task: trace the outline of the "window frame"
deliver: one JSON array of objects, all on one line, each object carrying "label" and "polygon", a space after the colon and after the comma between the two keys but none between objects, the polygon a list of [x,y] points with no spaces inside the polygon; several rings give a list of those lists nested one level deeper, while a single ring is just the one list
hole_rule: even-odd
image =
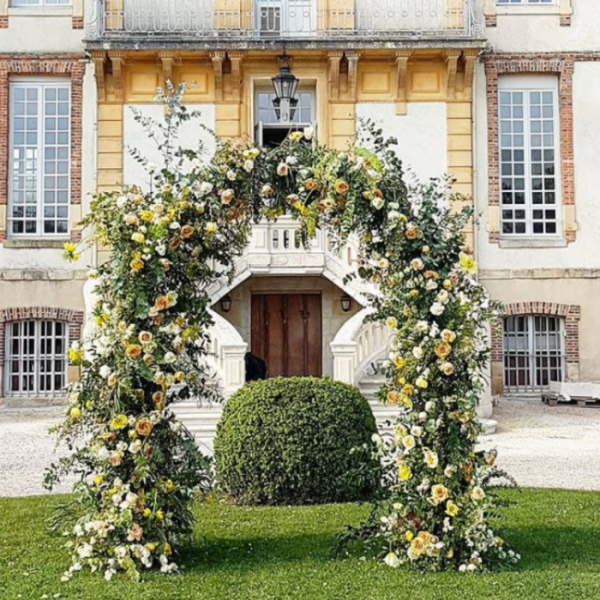
[{"label": "window frame", "polygon": [[534,8],[556,6],[558,2],[555,0],[495,0],[496,7],[507,8],[518,6],[533,6]]},{"label": "window frame", "polygon": [[[566,355],[566,325],[565,318],[555,315],[532,313],[534,314],[518,314],[507,316],[503,319],[502,354],[503,376],[503,385],[505,392],[511,394],[540,392],[548,389],[550,382],[550,372],[555,369],[560,375],[560,381],[565,381],[567,364]],[[543,336],[548,340],[550,336],[550,331],[548,325],[550,320],[554,320],[558,325],[556,332],[556,338],[559,342],[559,347],[553,356],[546,343],[546,349],[537,347],[538,337]],[[525,335],[527,349],[509,351],[507,347],[507,338],[512,337],[516,338],[520,335]],[[507,319],[524,319],[526,323],[526,330],[516,331],[516,323],[513,331],[507,332]],[[554,356],[558,358],[558,366],[553,368],[548,364],[544,367],[538,367],[537,359],[544,359],[548,362]],[[519,372],[528,374],[529,383],[518,385]],[[536,319],[544,319],[546,323],[544,331],[536,329]],[[548,385],[538,384],[538,380],[545,371],[548,376]],[[517,365],[513,368],[507,368],[507,360],[512,356],[517,361]],[[517,385],[509,385],[509,373],[516,373]],[[518,363],[518,357],[526,358],[527,368],[519,368]]]},{"label": "window frame", "polygon": [[57,1],[52,3],[52,0],[37,0],[34,2],[30,3],[25,0],[10,0],[10,8],[19,9],[62,9],[72,7],[73,3],[73,0],[68,0],[64,2]]},{"label": "window frame", "polygon": [[[68,322],[59,319],[43,318],[33,318],[6,322],[5,327],[5,353],[3,390],[3,397],[12,400],[26,399],[27,400],[65,398],[66,390],[68,383],[68,364],[67,355],[69,343],[70,326]],[[34,364],[33,374],[33,390],[12,391],[12,378],[14,374],[12,364],[17,359],[19,365],[18,376],[22,387],[24,373],[23,368],[24,360],[33,360]],[[44,323],[52,325],[52,337],[46,339],[52,339],[52,348],[56,347],[56,325],[60,323],[63,327],[62,338],[64,353],[58,354],[53,352],[42,355],[42,327]],[[24,358],[22,348],[23,340],[32,338],[24,335],[24,328],[28,323],[33,323],[34,333],[33,332],[34,348],[33,358]],[[41,364],[44,360],[52,362],[52,368],[50,372],[51,390],[42,390],[41,377],[48,374],[42,371]],[[19,329],[19,342],[21,351],[18,357],[13,356],[12,342],[14,338],[12,329],[16,324]],[[62,378],[64,386],[60,389],[56,389],[54,385],[54,378],[58,373]],[[62,360],[64,366],[62,372],[57,372],[54,368],[57,360]]]},{"label": "window frame", "polygon": [[[72,118],[72,82],[70,78],[60,77],[17,77],[10,77],[9,84],[9,97],[8,128],[9,140],[7,202],[7,235],[9,240],[36,240],[41,239],[70,240],[71,228],[72,158],[73,145],[72,140],[73,125]],[[38,141],[37,176],[36,229],[36,233],[15,233],[12,226],[14,219],[12,215],[14,204],[13,196],[14,188],[13,179],[15,142],[14,138],[15,100],[14,90],[20,88],[29,89],[33,87],[38,88],[38,108],[37,117],[39,121],[38,132]],[[68,110],[66,116],[68,123],[67,140],[67,201],[65,205],[67,209],[67,228],[66,232],[45,233],[44,228],[45,221],[44,212],[44,173],[45,151],[47,147],[44,137],[46,133],[44,97],[47,88],[68,89]],[[59,204],[55,202],[54,206],[58,208]]]},{"label": "window frame", "polygon": [[[501,240],[559,240],[564,238],[564,225],[562,195],[561,148],[559,78],[556,74],[536,74],[534,75],[502,75],[498,77],[497,98],[498,107],[496,116],[497,126],[498,175],[499,235]],[[530,93],[535,92],[543,93],[551,91],[553,95],[553,118],[554,184],[556,223],[556,233],[533,233],[533,212],[536,206],[533,202],[531,140]],[[524,207],[526,214],[525,222],[526,226],[526,233],[504,233],[503,205],[502,197],[503,162],[502,157],[502,107],[501,96],[502,92],[523,92],[524,156],[525,202]],[[549,205],[543,203],[539,205],[544,211]],[[544,172],[539,176],[544,179]]]}]

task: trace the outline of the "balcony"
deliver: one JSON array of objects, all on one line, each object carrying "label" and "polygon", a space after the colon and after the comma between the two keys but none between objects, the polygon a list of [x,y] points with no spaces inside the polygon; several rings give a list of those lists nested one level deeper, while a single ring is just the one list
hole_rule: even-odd
[{"label": "balcony", "polygon": [[125,41],[153,45],[177,41],[204,42],[212,48],[225,44],[267,46],[283,40],[292,47],[324,42],[351,41],[356,45],[366,41],[369,45],[400,41],[438,40],[478,38],[482,36],[482,26],[474,12],[475,0],[96,0],[95,14],[88,26],[87,37],[92,46],[94,41]]}]

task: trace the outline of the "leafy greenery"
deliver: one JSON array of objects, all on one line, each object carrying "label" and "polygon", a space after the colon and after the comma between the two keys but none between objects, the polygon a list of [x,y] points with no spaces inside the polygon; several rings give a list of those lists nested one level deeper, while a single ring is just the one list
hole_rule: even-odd
[{"label": "leafy greenery", "polygon": [[372,458],[372,437],[377,431],[370,405],[355,387],[328,379],[306,378],[275,378],[248,384],[229,398],[218,427],[214,444],[216,476],[223,489],[236,501],[246,504],[306,504],[367,499],[378,484],[378,462]]},{"label": "leafy greenery", "polygon": [[504,527],[523,558],[519,565],[508,570],[474,576],[450,572],[429,574],[426,578],[407,569],[391,570],[374,560],[359,561],[355,556],[332,559],[330,553],[336,534],[345,523],[357,523],[366,517],[367,508],[354,504],[301,507],[252,508],[203,504],[193,507],[197,520],[192,545],[184,548],[182,574],[166,577],[150,572],[144,574],[144,583],[136,585],[124,578],[114,578],[110,583],[86,573],[66,583],[59,582],[69,551],[54,543],[47,529],[46,515],[54,509],[59,499],[51,497],[18,499],[0,499],[0,599],[38,600],[46,594],[50,600],[59,592],[61,600],[232,600],[387,600],[391,598],[410,598],[414,600],[594,600],[600,597],[600,493],[526,489],[520,494],[513,491],[502,491],[502,499],[518,499],[518,505],[507,509]]}]

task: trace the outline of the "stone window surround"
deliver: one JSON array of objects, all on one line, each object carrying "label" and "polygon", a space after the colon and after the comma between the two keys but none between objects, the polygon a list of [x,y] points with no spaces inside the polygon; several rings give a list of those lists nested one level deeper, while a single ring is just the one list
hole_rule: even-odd
[{"label": "stone window surround", "polygon": [[[81,340],[82,331],[84,320],[84,312],[77,310],[52,307],[17,307],[0,310],[0,375],[2,375],[6,354],[6,324],[17,321],[34,320],[46,320],[61,321],[69,324],[68,333],[68,341],[69,347],[73,342]],[[4,386],[0,384],[0,398],[2,398]],[[0,382],[3,383],[3,377],[1,377]]]},{"label": "stone window surround", "polygon": [[72,18],[72,29],[84,29],[84,0],[72,0],[70,5],[47,6],[13,7],[11,0],[0,0],[0,29],[8,28],[10,19],[14,17],[19,18],[27,17],[36,18],[52,17],[54,18],[59,17]]},{"label": "stone window surround", "polygon": [[503,317],[511,316],[540,315],[556,316],[564,319],[565,338],[564,343],[566,368],[565,381],[579,381],[579,324],[581,317],[581,305],[571,305],[546,302],[518,302],[504,304],[501,318],[491,326],[491,364],[501,365],[503,371]]},{"label": "stone window surround", "polygon": [[551,4],[528,4],[508,6],[497,4],[497,0],[485,0],[484,12],[485,22],[487,27],[497,27],[497,16],[519,16],[552,15],[558,15],[560,26],[570,26],[572,13],[573,13],[572,0],[556,0]]},{"label": "stone window surround", "polygon": [[[48,76],[69,77],[71,81],[71,182],[70,218],[71,223],[78,222],[82,198],[82,108],[83,78],[85,66],[78,54],[64,54],[38,56],[23,54],[16,55],[0,54],[0,114],[9,115],[9,89],[11,77],[21,75],[46,77]],[[7,238],[7,228],[9,159],[8,153],[9,143],[10,119],[0,119],[0,245]],[[71,226],[71,239],[78,242],[81,238],[81,232]]]},{"label": "stone window surround", "polygon": [[[500,189],[498,123],[498,79],[503,75],[517,75],[554,74],[558,77],[559,107],[561,202],[560,206],[563,213],[563,237],[569,243],[575,241],[577,226],[575,220],[575,187],[573,133],[573,88],[574,56],[567,54],[558,54],[554,55],[522,54],[509,55],[501,54],[489,54],[483,58],[485,69],[486,79],[488,146],[488,203],[489,207],[488,227],[490,243],[498,244],[501,240],[499,231]],[[537,243],[545,237],[526,238]]]}]

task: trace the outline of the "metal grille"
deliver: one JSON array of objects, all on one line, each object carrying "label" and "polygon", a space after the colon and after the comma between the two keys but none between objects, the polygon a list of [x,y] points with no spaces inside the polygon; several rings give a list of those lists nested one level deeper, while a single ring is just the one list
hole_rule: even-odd
[{"label": "metal grille", "polygon": [[36,236],[45,235],[65,237],[69,229],[70,151],[70,83],[14,81],[11,85],[11,120],[10,205],[10,234],[16,236]]},{"label": "metal grille", "polygon": [[559,232],[558,223],[556,156],[557,140],[556,89],[529,90],[525,89],[514,89],[501,83],[499,98],[501,191],[501,206],[502,234],[508,236],[524,236],[555,235]]},{"label": "metal grille", "polygon": [[564,377],[564,336],[563,323],[560,318],[551,316],[532,315],[528,316],[512,316],[504,319],[503,355],[504,359],[504,381],[505,391],[510,393],[521,392],[533,392],[547,389],[551,381],[562,381]]},{"label": "metal grille", "polygon": [[43,320],[39,321],[21,321],[8,323],[6,344],[7,352],[5,386],[6,397],[27,398],[51,398],[63,395],[66,386],[67,376],[67,361],[66,357],[68,333],[68,326],[65,322]]}]

